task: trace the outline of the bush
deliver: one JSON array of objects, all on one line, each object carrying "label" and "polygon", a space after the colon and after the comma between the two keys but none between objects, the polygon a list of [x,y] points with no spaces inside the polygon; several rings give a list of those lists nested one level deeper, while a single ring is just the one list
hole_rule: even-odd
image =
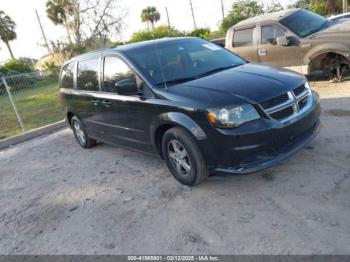
[{"label": "bush", "polygon": [[172,27],[164,26],[160,26],[151,30],[145,30],[133,33],[133,34],[129,42],[130,43],[131,43],[148,40],[157,39],[167,37],[175,37],[184,36],[184,34]]},{"label": "bush", "polygon": [[211,35],[211,32],[209,28],[198,28],[187,34],[187,36],[198,37],[206,39],[209,39]]},{"label": "bush", "polygon": [[3,72],[7,72],[4,74],[8,75],[12,74],[10,75],[21,73],[28,73],[33,71],[33,67],[26,62],[22,60],[18,60],[14,59],[8,61],[4,64],[2,69],[0,71]]},{"label": "bush", "polygon": [[320,15],[325,16],[327,14],[326,5],[325,1],[316,1],[311,5],[310,9],[311,11]]}]

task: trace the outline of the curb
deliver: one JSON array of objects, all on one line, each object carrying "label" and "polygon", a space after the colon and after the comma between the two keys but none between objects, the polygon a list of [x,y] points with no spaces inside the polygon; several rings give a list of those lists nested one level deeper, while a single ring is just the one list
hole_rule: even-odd
[{"label": "curb", "polygon": [[42,135],[51,133],[62,128],[66,126],[66,124],[65,120],[63,120],[58,122],[51,124],[29,131],[23,133],[19,135],[14,136],[0,140],[0,150],[10,146],[13,145],[23,142]]}]

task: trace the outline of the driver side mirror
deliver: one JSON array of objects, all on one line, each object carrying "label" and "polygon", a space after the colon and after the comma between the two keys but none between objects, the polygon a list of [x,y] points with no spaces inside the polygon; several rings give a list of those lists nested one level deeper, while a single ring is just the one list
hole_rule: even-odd
[{"label": "driver side mirror", "polygon": [[276,38],[276,44],[279,46],[298,46],[300,42],[300,41],[297,37],[293,36],[288,36],[284,35]]},{"label": "driver side mirror", "polygon": [[121,95],[137,95],[141,94],[141,91],[138,89],[137,84],[135,79],[123,79],[125,80],[120,80],[115,83],[115,86],[117,90],[117,93]]}]

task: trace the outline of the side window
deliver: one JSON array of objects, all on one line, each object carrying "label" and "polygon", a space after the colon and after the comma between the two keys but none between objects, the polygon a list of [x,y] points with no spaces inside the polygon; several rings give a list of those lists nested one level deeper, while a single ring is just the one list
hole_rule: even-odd
[{"label": "side window", "polygon": [[115,85],[117,81],[128,79],[136,80],[136,76],[135,74],[129,66],[121,59],[117,57],[113,56],[107,56],[104,60],[104,70],[103,85],[102,90],[106,92],[117,92]]},{"label": "side window", "polygon": [[63,67],[61,74],[61,83],[60,87],[63,88],[69,89],[73,89],[74,84],[74,74],[75,62],[68,64]]},{"label": "side window", "polygon": [[233,42],[233,46],[235,47],[248,46],[253,45],[253,36],[254,28],[250,28],[246,29],[234,31]]},{"label": "side window", "polygon": [[275,25],[271,25],[267,26],[262,26],[261,29],[261,43],[263,44],[267,44],[269,43],[274,45],[277,44],[277,38],[285,35],[285,33],[279,26]]},{"label": "side window", "polygon": [[98,64],[99,59],[97,58],[93,58],[95,59],[89,59],[78,63],[77,84],[77,88],[81,90],[96,91],[100,90],[99,89],[98,78],[99,66],[98,68],[99,62]]}]

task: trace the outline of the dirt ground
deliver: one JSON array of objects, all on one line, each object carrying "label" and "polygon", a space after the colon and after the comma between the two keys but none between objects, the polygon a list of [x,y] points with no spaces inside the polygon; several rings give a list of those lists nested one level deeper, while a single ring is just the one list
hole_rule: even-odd
[{"label": "dirt ground", "polygon": [[255,174],[220,177],[212,176],[205,182],[193,188],[183,187],[173,179],[160,158],[129,151],[107,145],[100,145],[90,150],[84,150],[77,145],[70,130],[65,129],[50,135],[31,140],[0,152],[0,254],[197,254],[201,253],[220,254],[350,254],[350,82],[333,84],[318,82],[311,85],[321,96],[323,130],[312,144],[294,156],[275,167]]}]

